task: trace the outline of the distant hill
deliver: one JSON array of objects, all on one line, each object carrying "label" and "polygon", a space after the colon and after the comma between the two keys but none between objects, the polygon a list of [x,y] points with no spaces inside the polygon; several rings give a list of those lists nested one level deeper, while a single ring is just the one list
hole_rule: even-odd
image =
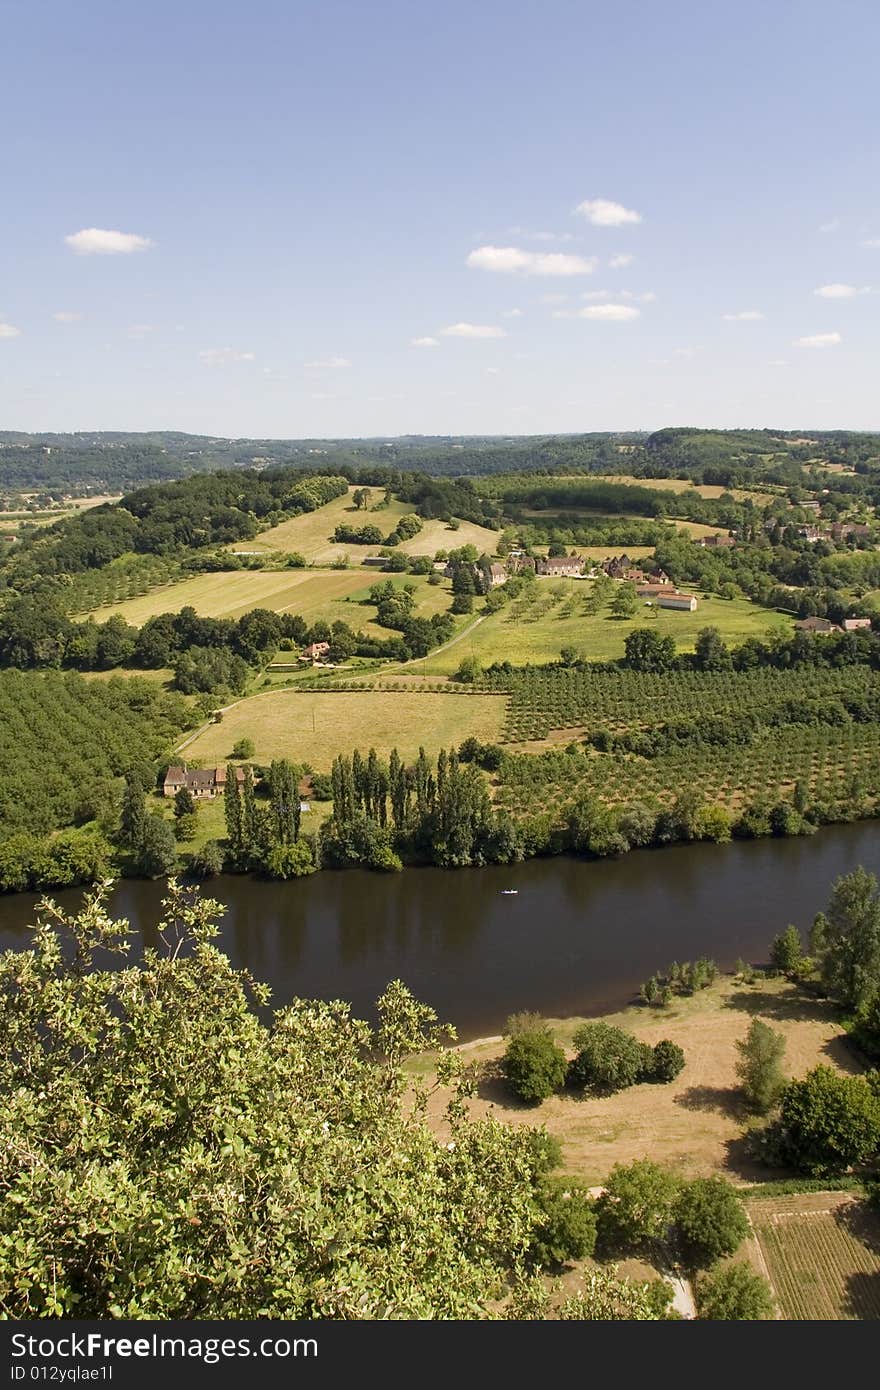
[{"label": "distant hill", "polygon": [[498,473],[625,472],[639,476],[677,476],[729,486],[763,476],[795,480],[803,467],[819,460],[864,472],[880,466],[880,435],[851,432],[727,431],[683,427],[664,429],[649,435],[633,432],[546,436],[409,436],[362,439],[265,439],[229,438],[160,431],[140,433],[123,432],[27,433],[0,431],[0,490],[70,493],[78,491],[111,492],[222,469],[282,467],[331,473],[381,466],[433,476],[478,476]]}]

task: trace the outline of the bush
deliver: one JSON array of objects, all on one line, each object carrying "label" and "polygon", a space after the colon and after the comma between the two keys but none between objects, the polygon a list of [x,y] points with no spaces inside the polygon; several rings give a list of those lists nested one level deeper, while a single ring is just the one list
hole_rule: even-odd
[{"label": "bush", "polygon": [[671,1224],[673,1206],[679,1185],[678,1179],[667,1169],[645,1158],[626,1165],[617,1165],[608,1177],[605,1190],[596,1201],[597,1233],[603,1254],[626,1254],[665,1241]]},{"label": "bush", "polygon": [[662,1040],[654,1046],[651,1074],[651,1079],[657,1082],[666,1083],[672,1082],[681,1072],[685,1064],[685,1056],[681,1047],[669,1040]]},{"label": "bush", "polygon": [[209,840],[194,855],[190,864],[190,873],[199,878],[211,877],[222,872],[224,860],[222,849],[216,840]]},{"label": "bush", "polygon": [[842,1076],[828,1066],[819,1065],[801,1080],[790,1082],[783,1095],[778,1130],[781,1156],[792,1166],[808,1174],[818,1176],[836,1173],[871,1159],[880,1145],[880,1099],[865,1076]]},{"label": "bush", "polygon": [[528,1032],[519,1032],[512,1037],[502,1060],[502,1069],[511,1088],[519,1099],[528,1103],[537,1103],[563,1087],[566,1077],[566,1056],[554,1042],[548,1029],[538,1029]]},{"label": "bush", "polygon": [[231,756],[235,759],[246,760],[253,758],[255,751],[255,745],[252,739],[247,737],[243,737],[236,742],[233,747]]},{"label": "bush", "polygon": [[561,1264],[569,1260],[586,1258],[592,1255],[595,1246],[597,1224],[594,1204],[586,1187],[579,1181],[567,1178],[545,1180],[539,1185],[536,1196],[542,1219],[536,1229],[529,1254],[535,1263],[544,1267]]},{"label": "bush", "polygon": [[781,1062],[785,1049],[785,1041],[783,1035],[775,1031],[760,1019],[754,1018],[750,1026],[746,1038],[735,1043],[741,1059],[736,1063],[736,1072],[741,1081],[747,1105],[754,1113],[767,1114],[777,1104],[785,1088],[786,1082],[781,1067]]},{"label": "bush", "polygon": [[577,1055],[569,1065],[567,1078],[570,1085],[602,1093],[610,1093],[632,1085],[650,1074],[653,1058],[652,1049],[621,1029],[600,1022],[582,1026],[574,1035],[574,1045],[578,1050]]},{"label": "bush", "polygon": [[722,1266],[703,1275],[697,1282],[695,1290],[698,1318],[702,1320],[768,1320],[773,1314],[773,1301],[769,1283],[746,1264],[737,1263]]},{"label": "bush", "polygon": [[718,1177],[697,1179],[684,1185],[678,1195],[673,1214],[679,1240],[684,1258],[693,1267],[708,1265],[717,1259],[734,1253],[748,1233],[748,1221],[741,1201],[732,1187],[725,1179]]}]

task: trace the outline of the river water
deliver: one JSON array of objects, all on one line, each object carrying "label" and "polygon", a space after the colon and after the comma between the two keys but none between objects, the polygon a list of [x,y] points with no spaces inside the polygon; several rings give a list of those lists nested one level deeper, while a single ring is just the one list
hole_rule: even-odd
[{"label": "river water", "polygon": [[[392,876],[359,871],[324,872],[287,884],[226,875],[210,881],[205,891],[225,904],[221,943],[232,959],[272,985],[274,1003],[285,1003],[295,996],[346,999],[362,1016],[372,1016],[371,1005],[391,979],[399,978],[457,1028],[462,1040],[499,1032],[509,1012],[526,1008],[551,1016],[601,1012],[629,1001],[641,981],[670,962],[707,954],[727,969],[739,958],[765,961],[770,939],[792,921],[806,934],[815,913],[825,905],[833,879],[860,864],[880,876],[880,822],[828,827],[812,838],[688,845],[634,852],[618,860],[588,861],[559,857],[510,866],[454,871],[413,868]],[[110,905],[152,940],[164,885],[130,880],[117,885]],[[35,903],[33,894],[0,897],[0,948],[24,946]],[[55,898],[72,908],[81,895],[65,891]]]}]

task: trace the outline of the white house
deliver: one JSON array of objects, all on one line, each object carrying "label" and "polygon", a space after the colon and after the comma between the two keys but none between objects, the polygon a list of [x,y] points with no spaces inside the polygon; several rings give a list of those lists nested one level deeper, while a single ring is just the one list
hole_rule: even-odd
[{"label": "white house", "polygon": [[659,593],[655,601],[659,607],[694,612],[697,608],[697,600],[694,595],[679,592]]}]

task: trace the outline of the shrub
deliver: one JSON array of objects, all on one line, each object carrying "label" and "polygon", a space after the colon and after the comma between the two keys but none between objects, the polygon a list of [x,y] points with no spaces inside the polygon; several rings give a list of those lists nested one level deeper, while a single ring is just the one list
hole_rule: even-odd
[{"label": "shrub", "polygon": [[685,1056],[681,1047],[669,1040],[663,1040],[654,1045],[651,1075],[652,1080],[662,1083],[668,1083],[673,1081],[681,1072],[685,1064]]},{"label": "shrub", "polygon": [[566,1077],[566,1058],[562,1050],[554,1042],[548,1029],[517,1033],[511,1038],[502,1062],[502,1068],[509,1084],[517,1097],[526,1103],[537,1103],[563,1087]]},{"label": "shrub", "polygon": [[542,1266],[550,1266],[591,1256],[595,1247],[597,1223],[594,1204],[586,1187],[578,1181],[570,1178],[547,1179],[539,1185],[536,1195],[542,1218],[535,1231],[530,1251],[531,1260]]},{"label": "shrub", "polygon": [[700,1320],[765,1320],[773,1315],[773,1301],[769,1283],[746,1264],[737,1263],[722,1266],[703,1275],[697,1282],[695,1290],[698,1315]]},{"label": "shrub", "polygon": [[626,1165],[617,1165],[608,1177],[605,1190],[596,1201],[597,1232],[603,1253],[629,1253],[666,1240],[671,1223],[673,1206],[679,1185],[678,1179],[668,1170],[645,1158]]},{"label": "shrub", "polygon": [[723,1177],[698,1178],[684,1185],[678,1195],[673,1214],[682,1253],[689,1264],[698,1267],[709,1264],[717,1259],[734,1253],[748,1233],[748,1221],[742,1203],[731,1185]]},{"label": "shrub", "polygon": [[209,840],[194,855],[190,864],[190,873],[199,878],[211,877],[222,872],[224,860],[223,853],[219,844],[216,840]]},{"label": "shrub", "polygon": [[255,745],[252,739],[244,737],[236,741],[233,747],[231,756],[235,759],[246,760],[253,758],[255,751]]},{"label": "shrub", "polygon": [[780,1152],[787,1163],[803,1172],[818,1176],[838,1172],[872,1157],[880,1145],[880,1100],[867,1079],[861,1076],[842,1076],[826,1065],[819,1065],[800,1080],[790,1082],[783,1093],[779,1125]]},{"label": "shrub", "polygon": [[765,1114],[774,1108],[783,1093],[786,1083],[781,1067],[781,1062],[785,1049],[785,1038],[756,1017],[751,1024],[745,1039],[737,1041],[736,1046],[740,1056],[736,1069],[748,1107],[757,1114]]},{"label": "shrub", "polygon": [[570,1085],[603,1093],[609,1093],[633,1085],[650,1073],[653,1057],[652,1049],[622,1030],[602,1022],[584,1025],[574,1035],[574,1045],[578,1050],[577,1055],[569,1065],[567,1078]]}]

